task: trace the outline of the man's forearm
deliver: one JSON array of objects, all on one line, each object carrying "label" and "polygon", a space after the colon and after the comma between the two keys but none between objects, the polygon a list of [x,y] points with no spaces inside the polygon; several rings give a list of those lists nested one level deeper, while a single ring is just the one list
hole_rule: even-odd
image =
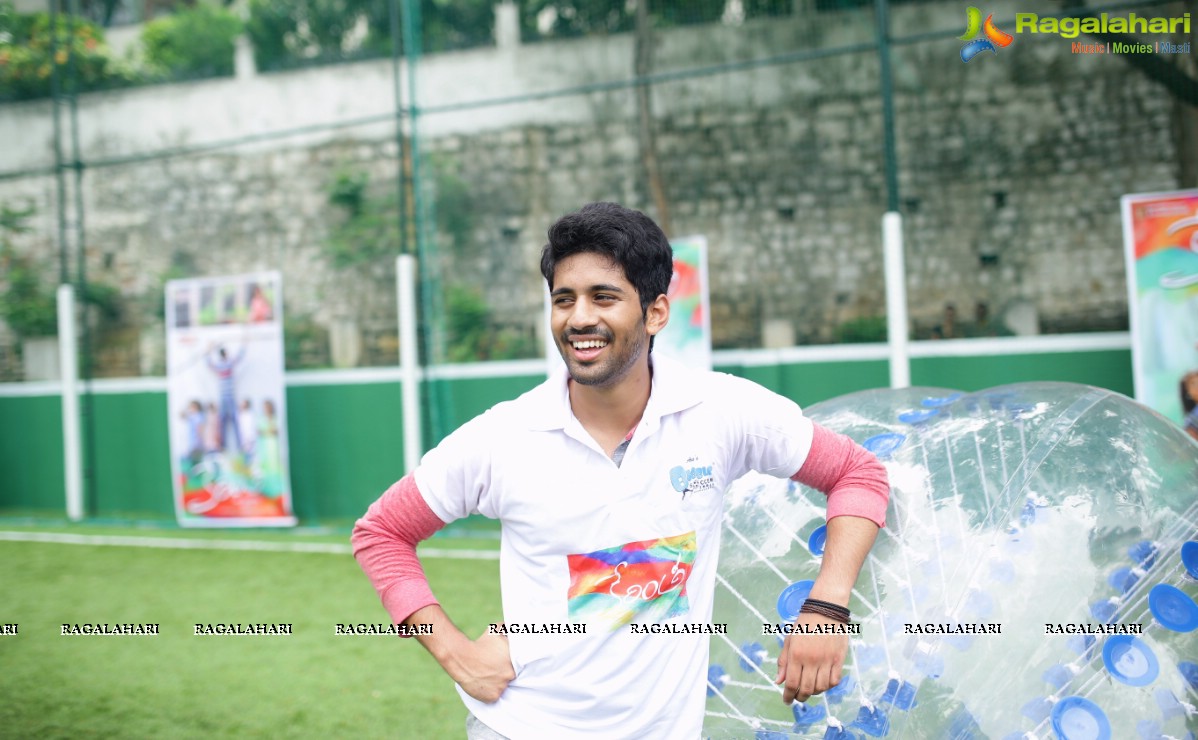
[{"label": "man's forearm", "polygon": [[430,653],[446,672],[466,693],[482,702],[489,703],[497,701],[515,675],[506,635],[485,633],[477,640],[470,640],[453,622],[439,605],[430,605],[413,612],[403,623],[408,625],[423,624],[431,626],[425,633],[417,635],[417,639]]},{"label": "man's forearm", "polygon": [[416,638],[451,677],[455,676],[460,654],[471,641],[453,622],[439,605],[434,604],[417,610],[404,620],[403,624],[411,626],[418,625],[428,625],[428,629],[416,635]]},{"label": "man's forearm", "polygon": [[810,597],[846,606],[866,558],[876,539],[879,528],[872,520],[854,516],[837,516],[827,522],[827,537],[820,570],[811,592]]},{"label": "man's forearm", "polygon": [[[847,635],[791,635],[787,636],[778,660],[778,671],[776,682],[783,685],[782,701],[789,705],[793,700],[805,701],[811,696],[825,691],[839,683],[849,642]],[[821,567],[810,594],[810,598],[846,606],[865,560],[876,538],[879,527],[874,521],[861,517],[845,515],[834,517],[827,522],[827,536]],[[800,613],[795,622],[807,625],[832,623],[837,621],[821,613]]]}]

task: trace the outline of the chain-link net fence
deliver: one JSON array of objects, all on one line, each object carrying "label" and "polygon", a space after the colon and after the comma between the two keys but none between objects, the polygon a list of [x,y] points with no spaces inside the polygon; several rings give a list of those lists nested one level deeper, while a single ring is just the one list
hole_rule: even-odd
[{"label": "chain-link net fence", "polygon": [[[675,237],[703,235],[709,243],[712,338],[717,349],[881,341],[886,327],[879,220],[887,209],[903,213],[913,338],[1127,329],[1119,195],[1194,186],[1198,132],[1190,25],[1132,27],[1130,34],[1068,33],[1069,17],[1182,18],[1193,3],[1055,4],[1031,21],[1010,2],[984,9],[1011,42],[963,62],[972,16],[959,3],[714,0],[699,2],[491,2],[255,0],[230,6],[55,6],[38,17],[6,8],[0,18],[0,127],[9,134],[0,174],[4,325],[0,328],[0,381],[40,378],[26,363],[39,336],[52,334],[54,284],[76,282],[87,312],[83,370],[90,377],[157,376],[164,372],[163,285],[172,278],[278,268],[283,273],[287,368],[385,367],[398,361],[394,257],[405,252],[420,256],[424,361],[430,364],[541,357],[543,286],[536,262],[549,223],[590,200],[615,200],[648,212]],[[127,53],[102,59],[104,31],[131,41]],[[121,17],[149,19],[139,35],[101,24]],[[1155,45],[1117,53],[1136,39]],[[229,38],[201,49],[199,38]]]}]

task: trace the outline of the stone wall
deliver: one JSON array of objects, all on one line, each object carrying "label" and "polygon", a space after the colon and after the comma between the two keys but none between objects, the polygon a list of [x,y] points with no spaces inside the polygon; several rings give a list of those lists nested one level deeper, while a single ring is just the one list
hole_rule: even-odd
[{"label": "stone wall", "polygon": [[[161,373],[160,287],[171,277],[279,268],[285,277],[285,313],[297,333],[316,345],[305,365],[332,362],[319,346],[331,332],[361,331],[366,342],[356,365],[395,361],[393,267],[389,258],[340,270],[332,266],[326,244],[343,211],[328,200],[337,173],[366,175],[371,196],[394,200],[400,150],[388,112],[394,94],[389,61],[88,96],[80,101],[84,209],[88,277],[118,286],[129,301],[120,328],[98,329],[100,339],[137,345],[100,374]],[[1065,39],[1020,37],[1011,47],[962,65],[955,37],[895,48],[892,55],[900,210],[904,213],[910,307],[916,336],[924,335],[950,301],[967,318],[975,302],[1034,309],[1044,330],[1125,329],[1127,310],[1118,196],[1177,188],[1172,102],[1164,91],[1117,58],[1074,55]],[[804,344],[836,341],[845,322],[876,319],[884,313],[880,221],[888,200],[878,57],[872,52],[817,53],[872,39],[871,13],[822,14],[816,26],[791,19],[675,30],[659,34],[656,69],[667,76],[651,89],[655,134],[675,235],[703,234],[709,240],[713,330],[717,347],[761,347],[769,333]],[[589,200],[613,199],[655,214],[640,155],[634,89],[607,83],[631,79],[632,40],[617,36],[431,56],[418,67],[417,167],[443,283],[469,287],[487,298],[494,324],[531,337],[541,332],[543,286],[535,262],[551,220]],[[50,106],[36,103],[0,108],[0,162],[10,177],[0,178],[0,203],[33,202],[33,232],[16,237],[19,250],[39,255],[50,281],[57,275],[57,184],[35,170],[53,163]],[[894,9],[896,33],[959,26],[960,8],[919,5]],[[687,68],[728,65],[717,74],[684,76]],[[146,150],[173,155],[141,161],[125,159]],[[75,219],[69,176],[67,221]],[[747,64],[773,55],[780,63]]]}]

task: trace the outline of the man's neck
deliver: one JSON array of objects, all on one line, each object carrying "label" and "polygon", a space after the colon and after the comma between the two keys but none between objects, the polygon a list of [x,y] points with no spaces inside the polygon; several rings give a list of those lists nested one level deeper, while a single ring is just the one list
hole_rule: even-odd
[{"label": "man's neck", "polygon": [[652,376],[647,360],[638,364],[635,369],[613,386],[604,387],[586,386],[573,381],[569,381],[569,395],[572,411],[581,424],[600,445],[608,455],[641,420],[650,395]]}]

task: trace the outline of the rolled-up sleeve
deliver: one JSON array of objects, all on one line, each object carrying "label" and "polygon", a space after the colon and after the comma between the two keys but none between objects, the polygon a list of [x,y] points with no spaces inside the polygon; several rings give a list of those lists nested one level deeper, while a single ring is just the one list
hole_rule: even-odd
[{"label": "rolled-up sleeve", "polygon": [[811,448],[802,466],[791,478],[795,481],[824,492],[828,496],[826,519],[847,515],[867,518],[883,528],[889,499],[890,488],[886,469],[873,454],[846,436],[814,423]]},{"label": "rolled-up sleeve", "polygon": [[438,603],[429,586],[427,578],[416,553],[416,545],[431,536],[446,524],[429,506],[420,492],[413,475],[409,473],[385,491],[382,495],[355,524],[351,537],[353,554],[376,590],[393,623],[401,623],[417,610]]}]

